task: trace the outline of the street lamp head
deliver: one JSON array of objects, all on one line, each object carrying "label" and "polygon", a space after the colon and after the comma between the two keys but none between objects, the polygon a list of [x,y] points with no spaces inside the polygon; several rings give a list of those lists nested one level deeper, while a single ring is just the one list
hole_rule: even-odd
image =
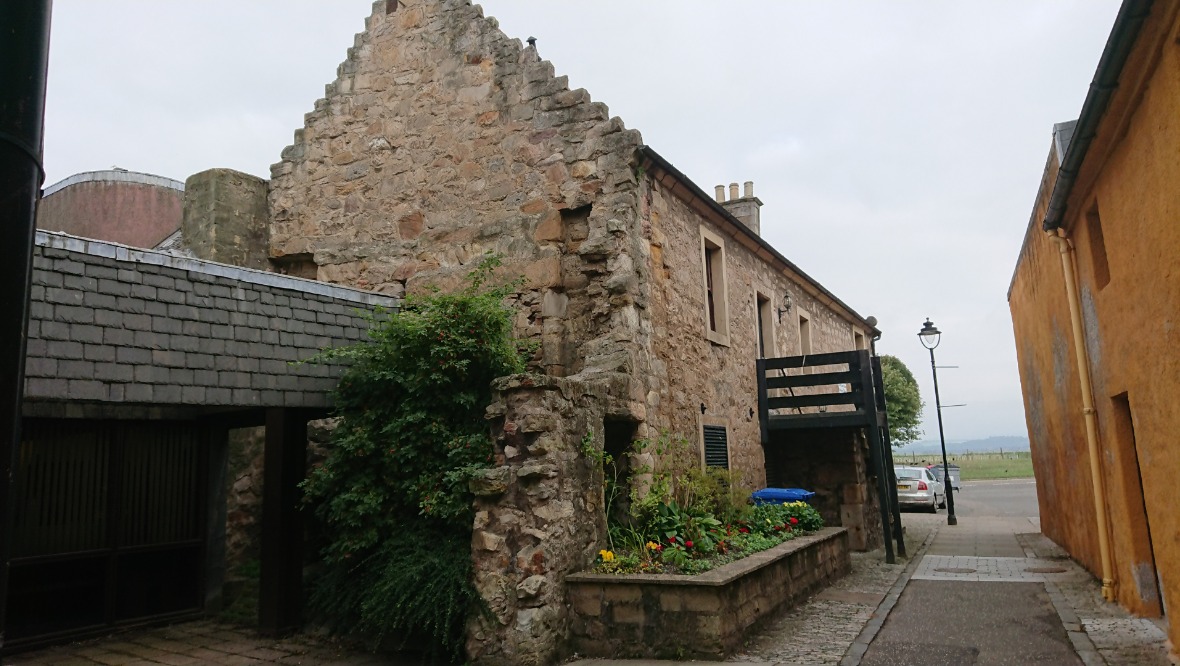
[{"label": "street lamp head", "polygon": [[935,349],[939,344],[941,332],[937,329],[931,321],[927,318],[921,330],[918,334],[920,340],[924,347],[931,350]]}]

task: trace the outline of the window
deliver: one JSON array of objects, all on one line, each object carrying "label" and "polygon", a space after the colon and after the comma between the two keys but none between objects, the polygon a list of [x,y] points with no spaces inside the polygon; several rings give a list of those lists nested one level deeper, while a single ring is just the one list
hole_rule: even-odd
[{"label": "window", "polygon": [[864,334],[860,331],[853,329],[854,350],[862,350],[867,348],[865,343],[866,339]]},{"label": "window", "polygon": [[1100,291],[1110,282],[1110,274],[1101,221],[1096,202],[1086,214],[1086,227],[1094,275],[1095,285]]},{"label": "window", "polygon": [[718,236],[701,227],[702,253],[702,264],[704,276],[706,338],[713,342],[728,345],[728,325],[727,290],[725,270],[725,256],[724,241]]},{"label": "window", "polygon": [[702,437],[705,467],[718,467],[724,469],[729,469],[729,459],[727,429],[726,425],[716,425],[704,424],[702,428]]},{"label": "window", "polygon": [[758,357],[762,358],[773,357],[775,353],[775,344],[773,327],[774,315],[770,298],[761,293],[756,293]]}]

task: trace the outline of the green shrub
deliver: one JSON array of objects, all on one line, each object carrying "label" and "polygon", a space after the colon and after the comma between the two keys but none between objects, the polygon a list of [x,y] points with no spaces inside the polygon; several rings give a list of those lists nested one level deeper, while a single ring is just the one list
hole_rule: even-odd
[{"label": "green shrub", "polygon": [[324,543],[322,575],[311,594],[312,608],[330,626],[378,640],[412,638],[432,655],[459,656],[462,646],[462,628],[477,599],[470,581],[470,546],[473,498],[466,484],[473,472],[490,464],[493,448],[484,417],[493,378],[523,370],[526,349],[512,336],[512,312],[503,302],[517,285],[488,288],[485,283],[499,261],[488,257],[470,274],[467,287],[458,293],[407,297],[400,312],[374,316],[368,342],[325,352],[315,359],[350,362],[335,392],[336,415],[340,417],[326,459],[303,484],[306,500],[319,520]]}]

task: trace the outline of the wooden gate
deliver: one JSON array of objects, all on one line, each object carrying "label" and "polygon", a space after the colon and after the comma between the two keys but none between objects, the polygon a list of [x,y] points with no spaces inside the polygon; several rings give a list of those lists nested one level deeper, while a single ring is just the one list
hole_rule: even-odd
[{"label": "wooden gate", "polygon": [[149,620],[195,613],[202,609],[206,522],[208,431],[190,422],[157,422],[46,420],[26,420],[15,478],[13,539],[7,614],[7,648]]}]

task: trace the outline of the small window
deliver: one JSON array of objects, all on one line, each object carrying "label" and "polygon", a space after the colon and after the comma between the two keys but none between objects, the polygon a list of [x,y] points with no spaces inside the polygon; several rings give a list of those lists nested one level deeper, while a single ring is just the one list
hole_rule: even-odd
[{"label": "small window", "polygon": [[853,332],[854,346],[854,350],[862,350],[867,348],[865,343],[866,339],[864,334],[859,331],[854,329]]},{"label": "small window", "polygon": [[1086,214],[1086,225],[1096,289],[1102,290],[1110,281],[1110,274],[1101,221],[1096,202]]},{"label": "small window", "polygon": [[729,469],[729,462],[727,428],[723,425],[702,425],[702,432],[705,466]]},{"label": "small window", "polygon": [[702,246],[702,266],[704,275],[706,336],[711,342],[728,345],[728,324],[727,291],[725,268],[725,256],[724,241],[718,236],[702,228],[701,232]]},{"label": "small window", "polygon": [[775,344],[773,326],[773,313],[770,298],[761,293],[756,293],[757,315],[758,355],[760,359],[774,356]]}]

